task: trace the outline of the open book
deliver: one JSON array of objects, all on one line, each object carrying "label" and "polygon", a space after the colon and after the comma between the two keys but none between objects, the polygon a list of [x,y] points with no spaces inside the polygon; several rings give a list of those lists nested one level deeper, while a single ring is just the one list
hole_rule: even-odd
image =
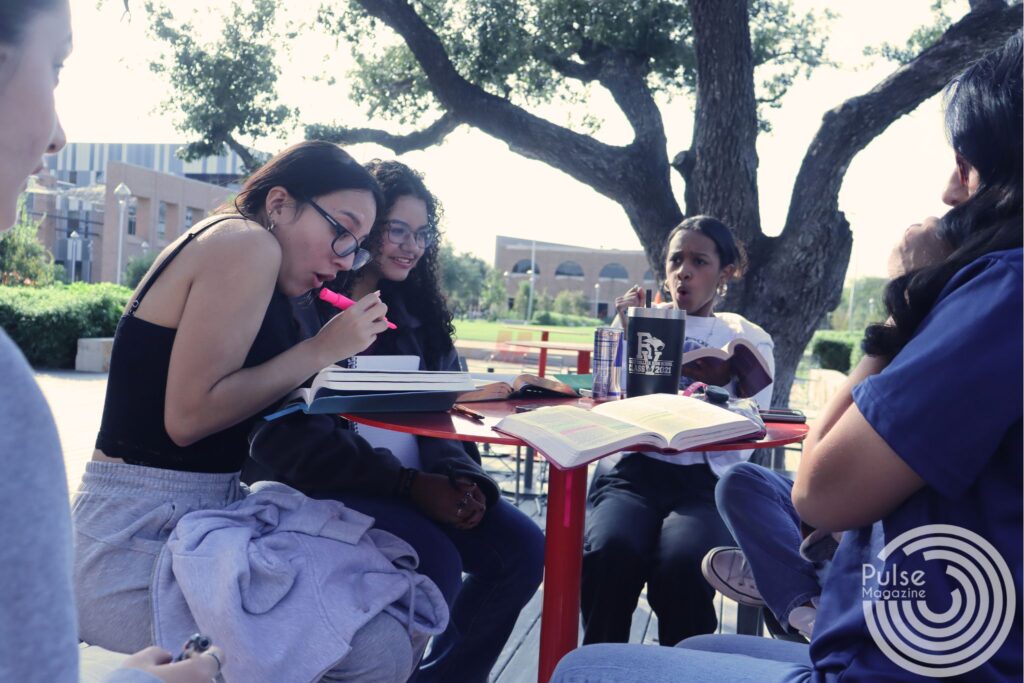
[{"label": "open book", "polygon": [[566,383],[553,379],[527,374],[522,374],[509,381],[498,381],[482,385],[472,392],[462,395],[459,399],[459,403],[503,400],[521,398],[536,398],[579,397],[578,392]]},{"label": "open book", "polygon": [[655,449],[669,451],[691,450],[710,444],[764,436],[764,428],[745,417],[695,398],[668,394],[655,394],[599,404],[590,410],[574,406],[551,406],[505,417],[493,429],[517,437],[547,456],[562,468],[572,468],[621,450]]},{"label": "open book", "polygon": [[419,371],[373,370],[340,368],[332,365],[320,371],[309,388],[299,388],[287,398],[285,407],[269,415],[265,419],[272,420],[300,410],[307,413],[406,412],[442,411],[450,409],[460,394],[474,390],[474,384],[468,373],[451,371]]},{"label": "open book", "polygon": [[772,383],[773,379],[769,364],[753,343],[745,338],[736,337],[723,348],[708,347],[696,349],[684,353],[682,360],[681,375],[699,379],[705,376],[719,374],[736,378],[736,396],[742,398],[752,397]]}]

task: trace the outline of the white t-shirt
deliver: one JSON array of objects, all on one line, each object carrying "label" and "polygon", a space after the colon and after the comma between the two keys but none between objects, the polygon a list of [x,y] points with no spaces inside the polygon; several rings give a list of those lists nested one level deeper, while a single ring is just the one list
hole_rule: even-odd
[{"label": "white t-shirt", "polygon": [[[754,343],[768,363],[770,371],[774,377],[774,344],[769,334],[759,326],[734,313],[722,312],[705,317],[687,316],[685,326],[684,352],[703,347],[723,347],[736,337],[742,337]],[[643,452],[646,456],[674,464],[687,465],[707,463],[716,475],[720,476],[731,466],[748,459],[754,450],[737,451],[691,452],[669,455],[653,452]],[[753,397],[761,408],[771,407],[773,385],[769,385]],[[735,397],[735,387],[731,384],[725,388]],[[690,380],[684,378],[681,382],[681,388],[689,384]]]}]

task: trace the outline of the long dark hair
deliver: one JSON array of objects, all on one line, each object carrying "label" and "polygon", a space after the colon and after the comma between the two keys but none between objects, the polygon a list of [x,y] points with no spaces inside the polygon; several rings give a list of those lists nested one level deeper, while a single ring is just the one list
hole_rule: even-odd
[{"label": "long dark hair", "polygon": [[11,45],[17,45],[21,43],[25,27],[38,13],[52,9],[59,4],[59,0],[1,0],[0,5],[0,44]]},{"label": "long dark hair", "polygon": [[339,190],[366,190],[373,194],[379,218],[384,201],[379,185],[371,174],[345,151],[333,143],[321,141],[306,141],[294,145],[277,154],[248,178],[234,200],[219,207],[217,213],[236,212],[249,219],[267,226],[269,221],[265,215],[266,197],[272,188],[280,186],[285,188],[296,201],[296,211],[300,211],[306,201]]},{"label": "long dark hair", "polygon": [[[430,369],[438,369],[441,362],[453,347],[454,328],[450,311],[440,285],[441,280],[439,262],[440,238],[426,249],[416,265],[403,282],[395,282],[381,279],[378,285],[383,302],[391,306],[398,298],[409,308],[414,308],[416,317],[422,322],[424,352],[423,365]],[[409,196],[422,200],[426,206],[427,228],[438,231],[442,209],[437,199],[426,186],[420,174],[399,161],[375,159],[366,164],[366,168],[379,184],[384,196],[383,207],[378,213],[378,220],[363,246],[376,257],[380,253],[384,236],[383,223],[399,198]],[[332,287],[348,295],[364,271],[343,273]],[[389,334],[379,337],[379,350],[386,353]]]},{"label": "long dark hair", "polygon": [[948,136],[957,156],[977,171],[980,181],[977,191],[943,217],[938,234],[955,249],[946,259],[937,264],[907,273],[891,281],[886,287],[885,304],[894,324],[876,324],[867,328],[862,348],[870,355],[892,357],[907,344],[952,277],[963,268],[986,254],[1022,246],[1022,166],[1024,159],[1022,100],[1022,37],[1019,31],[1001,48],[976,61],[946,87],[945,122]]}]

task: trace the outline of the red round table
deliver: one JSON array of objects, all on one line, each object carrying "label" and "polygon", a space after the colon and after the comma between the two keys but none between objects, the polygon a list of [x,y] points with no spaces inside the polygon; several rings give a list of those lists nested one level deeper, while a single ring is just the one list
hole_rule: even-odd
[{"label": "red round table", "polygon": [[[586,465],[564,470],[541,453],[550,462],[550,473],[546,522],[544,589],[541,625],[538,682],[547,683],[557,663],[565,654],[578,646],[580,586],[587,472]],[[594,403],[589,399],[527,399],[523,400],[473,403],[467,406],[484,417],[482,421],[447,412],[345,414],[350,421],[375,427],[429,437],[518,446],[527,445],[518,439],[495,431],[491,428],[502,418],[514,413],[516,404],[575,405],[589,409]],[[701,451],[743,450],[774,447],[802,441],[808,433],[807,424],[767,423],[767,435],[760,440],[733,442],[700,447]]]}]

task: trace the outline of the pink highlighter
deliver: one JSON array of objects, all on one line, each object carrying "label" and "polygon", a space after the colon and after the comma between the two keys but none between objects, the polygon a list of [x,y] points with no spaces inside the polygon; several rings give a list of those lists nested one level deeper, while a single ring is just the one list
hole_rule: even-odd
[{"label": "pink highlighter", "polygon": [[[346,310],[357,302],[345,296],[325,288],[321,288],[319,294],[320,299],[341,310]],[[397,326],[384,318],[388,328],[393,330],[397,329]]]}]

